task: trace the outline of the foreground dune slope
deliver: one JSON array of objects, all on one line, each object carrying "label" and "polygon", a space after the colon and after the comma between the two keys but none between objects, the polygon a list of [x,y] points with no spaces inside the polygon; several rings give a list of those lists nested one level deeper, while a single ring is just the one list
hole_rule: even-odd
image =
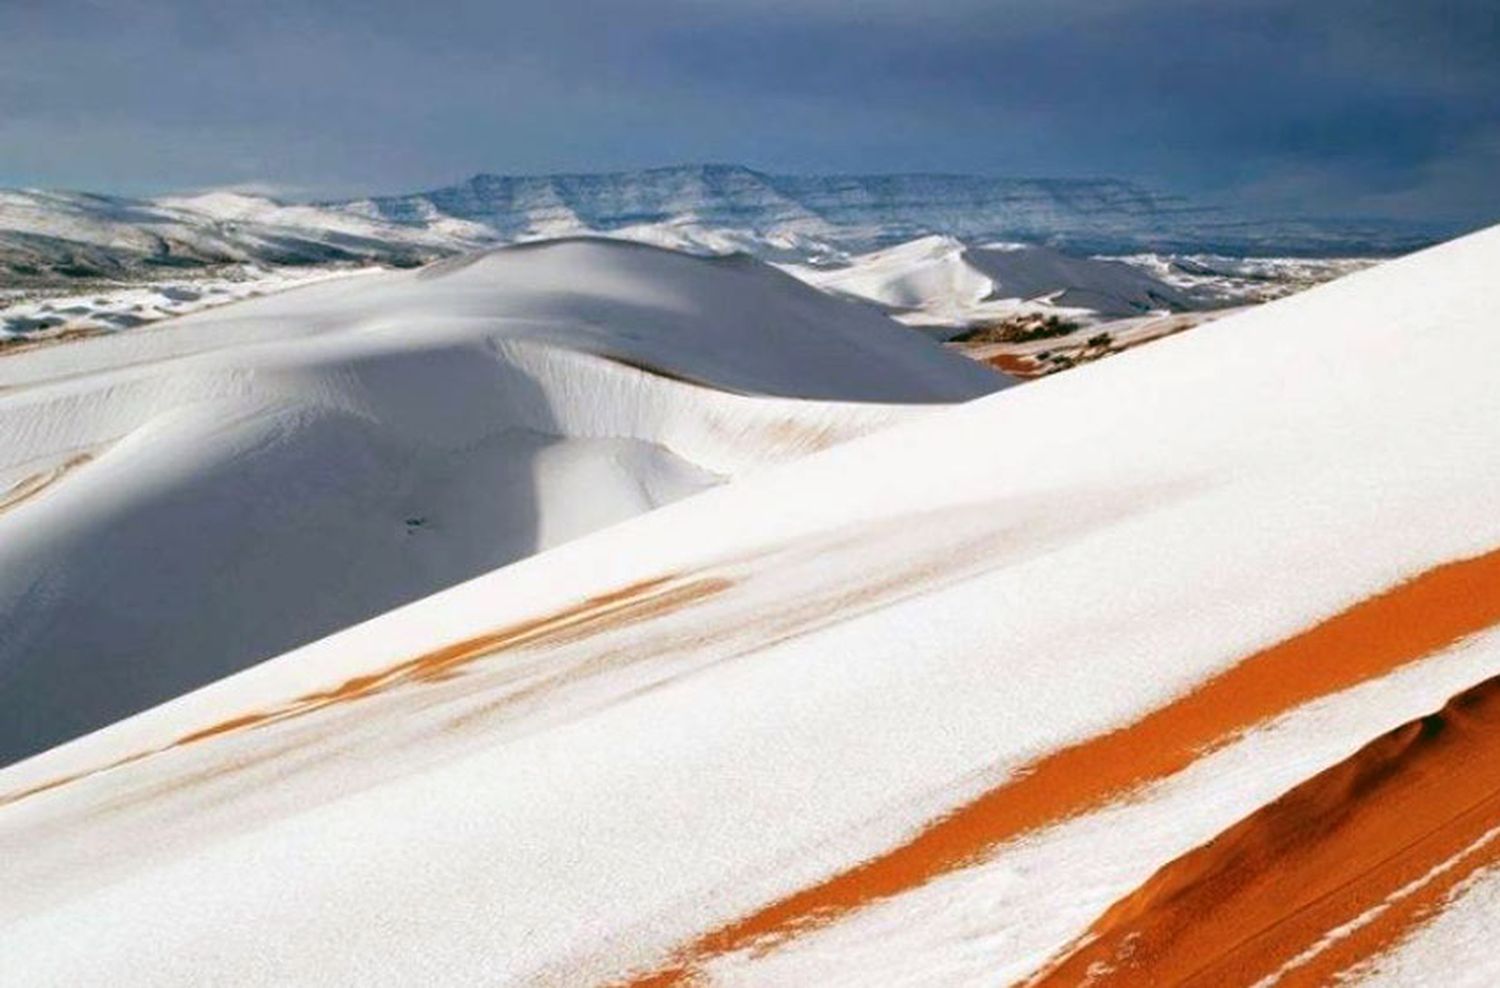
[{"label": "foreground dune slope", "polygon": [[1370,967],[1381,966],[1380,948],[1470,878],[1496,867],[1500,846],[1500,676],[1463,691],[1437,711],[1392,730],[1168,866],[1104,914],[1081,943],[1041,979],[1038,984],[1221,983],[1270,977],[1285,983],[1323,984],[1374,954]]},{"label": "foreground dune slope", "polygon": [[[1152,896],[1152,876],[1383,736],[1500,673],[1500,397],[1491,380],[1500,348],[1490,296],[1500,234],[1493,229],[1073,372],[910,421],[655,510],[401,608],[0,771],[0,976],[15,983],[518,983],[985,984],[1047,976],[1116,902]],[[1478,871],[1468,886],[1341,961],[1353,977],[1442,957],[1429,944],[1472,930],[1485,887]],[[1272,973],[1350,918],[1335,908],[1264,957]],[[1362,851],[1329,825],[1331,855],[1358,876]]]},{"label": "foreground dune slope", "polygon": [[251,664],[545,548],[735,477],[920,413],[928,403],[966,399],[1006,381],[861,308],[838,302],[750,259],[706,260],[630,244],[581,240],[502,250],[413,272],[362,275],[108,337],[31,350],[0,359],[0,564],[0,765],[86,732]]}]

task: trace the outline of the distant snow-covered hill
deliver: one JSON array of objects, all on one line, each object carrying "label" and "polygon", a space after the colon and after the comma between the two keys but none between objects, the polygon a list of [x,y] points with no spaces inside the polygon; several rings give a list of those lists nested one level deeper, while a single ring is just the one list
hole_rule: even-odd
[{"label": "distant snow-covered hill", "polygon": [[1001,234],[1040,238],[1148,230],[1194,210],[1184,203],[1117,180],[1040,180],[941,175],[832,176],[774,176],[738,166],[708,165],[613,173],[513,177],[483,174],[457,185],[417,194],[327,204],[327,208],[424,229],[455,219],[481,223],[505,239],[523,239],[586,231],[652,233],[676,246],[717,245],[726,233],[741,246],[804,254],[833,246],[861,248],[886,245],[937,231],[967,237]]},{"label": "distant snow-covered hill", "polygon": [[1430,233],[1384,223],[1301,220],[1290,223],[1258,223],[1116,179],[1003,178],[940,174],[844,175],[773,175],[734,165],[694,165],[611,173],[520,176],[480,174],[460,184],[421,193],[324,204],[325,208],[427,231],[455,221],[483,224],[503,239],[524,239],[587,231],[624,233],[678,247],[734,245],[770,257],[778,253],[808,256],[821,251],[867,251],[934,233],[971,240],[999,239],[1048,242],[1089,251],[1115,251],[1136,248],[1248,251],[1274,247],[1277,252],[1391,252],[1431,241]]},{"label": "distant snow-covered hill", "polygon": [[787,269],[804,280],[834,294],[868,301],[910,324],[957,327],[1004,318],[1023,311],[1046,310],[1084,319],[1137,316],[1159,310],[1178,311],[1196,307],[1194,297],[1137,266],[1116,260],[1069,255],[1046,246],[1019,244],[970,246],[953,237],[930,236],[859,257],[832,269],[788,264]]},{"label": "distant snow-covered hill", "polygon": [[301,265],[346,261],[410,265],[457,250],[461,241],[447,231],[400,227],[336,210],[276,203],[268,199],[221,192],[200,197],[145,200],[71,192],[0,191],[0,273],[15,281],[64,277],[131,277],[245,261],[279,265]]},{"label": "distant snow-covered hill", "polygon": [[72,192],[0,191],[0,274],[12,281],[74,276],[139,277],[166,269],[232,263],[295,264],[361,261],[406,266],[483,245],[582,234],[603,234],[705,253],[744,251],[779,262],[829,263],[931,234],[948,235],[973,243],[995,240],[1039,242],[1083,252],[1189,251],[1230,253],[1394,253],[1427,243],[1432,232],[1374,222],[1254,223],[1117,180],[1017,179],[951,175],[775,176],[738,166],[705,164],[614,173],[514,177],[482,174],[459,184],[420,193],[292,205],[232,192],[143,200]]}]

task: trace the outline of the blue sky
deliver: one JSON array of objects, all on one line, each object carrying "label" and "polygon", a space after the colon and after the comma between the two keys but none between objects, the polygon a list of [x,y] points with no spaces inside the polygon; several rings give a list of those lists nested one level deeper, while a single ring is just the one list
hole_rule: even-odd
[{"label": "blue sky", "polygon": [[943,171],[1003,175],[1118,176],[1264,213],[1390,216],[1475,223],[1500,219],[1500,8],[1496,0],[1053,0],[1044,3],[1003,0],[487,0],[0,0],[0,183],[141,193],[245,184],[304,196],[406,190],[443,184],[476,172],[590,171],[698,161],[738,162],[773,172]]}]

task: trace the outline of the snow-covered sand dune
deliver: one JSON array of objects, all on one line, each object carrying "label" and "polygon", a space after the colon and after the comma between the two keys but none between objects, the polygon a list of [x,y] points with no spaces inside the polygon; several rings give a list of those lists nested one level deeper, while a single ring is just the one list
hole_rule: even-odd
[{"label": "snow-covered sand dune", "polygon": [[39,750],[287,649],[552,545],[740,475],[874,429],[920,411],[907,403],[963,399],[998,388],[1005,380],[867,311],[838,302],[748,258],[706,260],[615,242],[573,241],[499,251],[414,272],[361,275],[113,336],[45,348],[0,358],[0,579],[0,762]]},{"label": "snow-covered sand dune", "polygon": [[853,259],[847,266],[825,269],[790,265],[786,268],[810,283],[834,293],[872,302],[911,325],[959,327],[1040,309],[1090,321],[1194,307],[1191,299],[1174,287],[1122,261],[1071,256],[1046,246],[1021,244],[970,246],[949,236],[929,236]]},{"label": "snow-covered sand dune", "polygon": [[[1119,984],[1150,983],[1153,956],[1230,965],[1230,983],[1304,983],[1320,973],[1394,976],[1416,964],[1440,983],[1462,983],[1477,917],[1493,896],[1483,836],[1500,823],[1492,770],[1462,776],[1477,800],[1458,824],[1450,800],[1421,820],[1371,828],[1371,844],[1334,842],[1347,893],[1320,901],[1314,922],[1284,922],[1297,897],[1255,896],[1257,874],[1200,913],[1227,933],[1204,950],[1167,943],[1181,914],[1153,909],[1159,887],[1193,888],[1198,848],[1220,834],[1251,837],[1256,856],[1329,852],[1318,840],[1272,841],[1288,789],[1376,818],[1421,796],[1393,781],[1387,798],[1343,804],[1337,778],[1373,761],[1367,744],[1500,672],[1500,393],[1492,284],[1500,253],[1496,228],[1092,365],[888,428],[640,515],[377,617],[0,772],[0,980],[26,984],[535,983],[957,985],[1063,975],[1091,928],[1114,950],[1087,973]],[[772,372],[751,363],[719,376],[694,353],[665,370],[743,390]],[[12,511],[37,513],[119,453],[116,446]],[[1421,895],[1440,922],[1404,907],[1418,878],[1462,873],[1453,896]],[[63,364],[37,365],[17,396],[69,394]],[[130,371],[99,370],[93,400],[128,400]],[[393,323],[302,341],[336,350],[355,337],[400,339]],[[1428,842],[1385,870],[1379,853],[1404,834]],[[883,377],[845,397],[902,398]],[[240,332],[225,309],[205,319],[221,341]],[[410,428],[450,427],[462,416],[432,412]],[[373,402],[373,379],[352,374],[349,393]],[[335,286],[299,291],[310,313]],[[1443,715],[1464,722],[1481,691]],[[561,300],[575,322],[593,309]]]},{"label": "snow-covered sand dune", "polygon": [[9,283],[57,288],[78,277],[148,283],[207,266],[251,262],[264,266],[367,262],[404,266],[484,246],[585,234],[607,235],[700,253],[747,251],[762,259],[795,264],[827,264],[932,235],[956,236],[973,245],[1007,240],[1049,244],[1076,253],[1188,250],[1188,255],[1147,254],[1133,259],[1166,280],[1228,293],[1230,300],[1260,299],[1286,285],[1327,280],[1324,262],[1262,256],[1277,253],[1387,256],[1428,244],[1448,226],[1315,220],[1236,221],[1230,214],[1111,179],[1012,179],[955,175],[775,176],[732,165],[688,165],[619,173],[524,176],[478,175],[456,185],[410,194],[301,205],[229,189],[145,200],[67,191],[0,190],[0,271]]}]

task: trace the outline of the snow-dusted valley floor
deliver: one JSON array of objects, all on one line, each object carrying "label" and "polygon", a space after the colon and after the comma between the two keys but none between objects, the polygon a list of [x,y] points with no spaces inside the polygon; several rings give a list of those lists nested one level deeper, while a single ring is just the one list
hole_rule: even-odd
[{"label": "snow-dusted valley floor", "polygon": [[23,288],[0,290],[0,353],[86,336],[131,329],[168,318],[334,278],[370,273],[379,269],[367,266],[264,267],[248,264],[185,273],[162,280],[56,280]]},{"label": "snow-dusted valley floor", "polygon": [[[595,238],[547,242],[326,282],[130,330],[0,355],[0,762],[0,917],[0,984],[826,985],[1491,983],[1500,837],[1500,351],[1491,285],[1500,261],[1500,227],[1175,333],[1146,326],[1195,290],[1132,265],[930,240],[847,265],[815,288],[748,256],[709,258]],[[1094,313],[1069,334],[1126,318],[1150,345],[1023,385],[896,321],[942,296],[969,306],[1036,305]],[[971,344],[1059,348],[1057,323],[1014,328],[1047,337]]]}]

